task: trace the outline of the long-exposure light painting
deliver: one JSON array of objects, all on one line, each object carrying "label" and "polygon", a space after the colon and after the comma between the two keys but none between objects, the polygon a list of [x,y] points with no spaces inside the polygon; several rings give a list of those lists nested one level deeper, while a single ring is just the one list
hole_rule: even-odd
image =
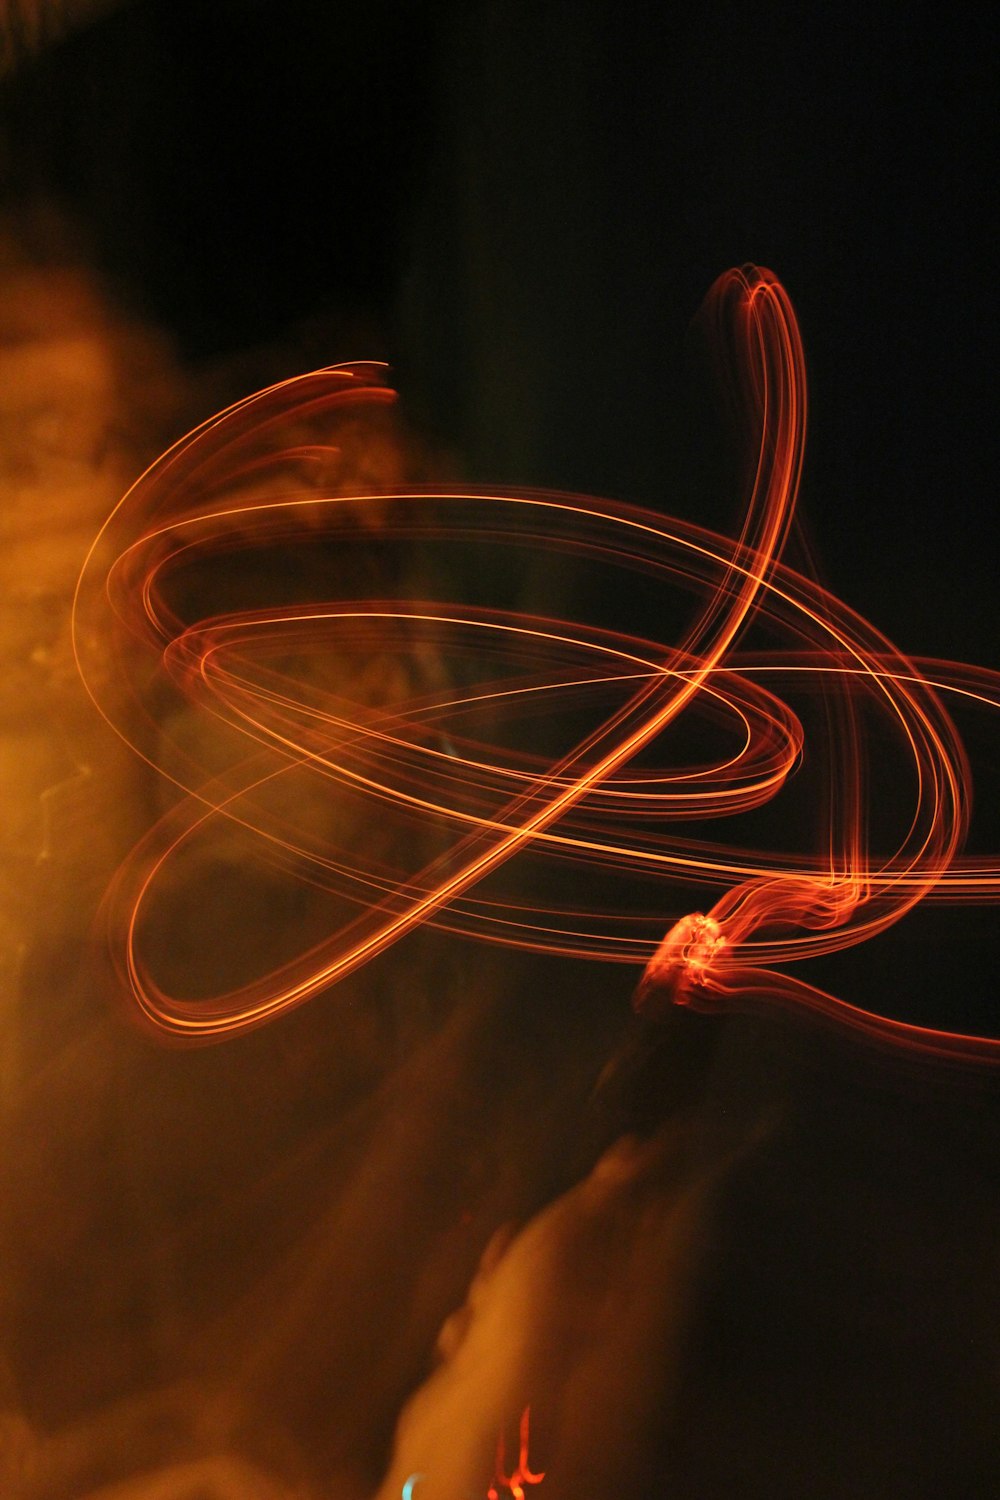
[{"label": "long-exposure light painting", "polygon": [[[806,365],[790,298],[771,272],[750,268],[721,277],[710,303],[758,437],[741,530],[735,539],[618,502],[555,493],[413,486],[373,490],[342,484],[338,433],[394,403],[380,366],[339,366],[291,379],[240,402],[193,431],[153,465],[122,500],[92,547],[77,588],[73,631],[78,665],[96,706],[125,740],[184,793],[133,853],[108,898],[126,988],[143,1019],[165,1040],[207,1043],[264,1023],[318,995],[424,924],[489,943],[635,966],[637,1008],[781,1006],[800,1010],[895,1049],[966,1063],[997,1061],[1000,1042],[903,1023],[862,1009],[788,974],[785,966],[875,938],[919,903],[993,901],[1000,885],[997,861],[964,855],[972,777],[951,712],[955,702],[989,712],[1000,704],[1000,674],[950,662],[911,659],[844,603],[782,559],[798,500],[806,427]],[[164,881],[182,878],[186,856],[227,827],[254,837],[259,857],[332,900],[339,918],[317,941],[216,994],[174,994],[144,944]],[[499,559],[508,575],[530,565],[585,572],[611,601],[641,591],[687,621],[674,640],[588,618],[561,618],[488,596],[487,567]],[[317,575],[294,559],[337,556],[337,598],[296,588],[207,615],[186,607],[185,582],[211,563],[223,571],[278,551],[304,581]],[[770,847],[708,834],[726,817],[740,821],[788,791],[805,761],[823,768],[814,848]],[[870,726],[908,800],[892,806],[895,833],[870,836]],[[374,828],[397,826],[410,840],[338,840],[335,826],[309,815],[319,795],[351,797]],[[394,595],[369,597],[360,547],[428,559]],[[328,664],[409,661],[386,702],[362,701]],[[166,705],[181,702],[205,714],[216,736],[211,757],[170,741]],[[496,879],[506,865],[531,859],[554,873],[520,899]],[[671,736],[682,723],[717,754],[671,762]],[[811,697],[823,732],[809,732],[789,700]],[[423,851],[411,866],[385,852],[403,845]],[[617,903],[633,881],[644,895],[630,910]],[[572,875],[585,880],[586,899],[572,900]]]}]

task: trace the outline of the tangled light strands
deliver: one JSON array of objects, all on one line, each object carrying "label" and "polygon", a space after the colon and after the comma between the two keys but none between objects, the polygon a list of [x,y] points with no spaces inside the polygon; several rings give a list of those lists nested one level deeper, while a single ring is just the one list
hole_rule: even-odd
[{"label": "tangled light strands", "polygon": [[[389,486],[381,493],[348,481],[341,437],[395,400],[376,366],[335,367],[290,380],[242,401],[192,432],[154,464],[123,499],[91,548],[77,588],[73,621],[77,662],[92,699],[119,734],[185,794],[134,851],[112,890],[124,980],[142,1015],[161,1035],[197,1043],[256,1026],[330,987],[423,924],[517,947],[644,966],[637,1006],[791,1003],[908,1049],[972,1060],[1000,1056],[1000,1043],[909,1026],[858,1010],[773,968],[872,938],[924,899],[994,899],[1000,884],[997,864],[962,858],[971,777],[945,698],[996,708],[1000,677],[984,670],[908,660],[858,614],[780,560],[797,502],[805,432],[805,368],[796,320],[786,292],[770,272],[751,269],[724,275],[711,294],[760,438],[742,529],[736,541],[632,506],[560,494]],[[256,836],[262,858],[337,901],[344,917],[317,942],[247,982],[210,997],[170,994],[144,955],[144,937],[163,882],[199,842],[225,826]],[[788,694],[819,695],[828,732],[809,752],[826,766],[826,826],[818,853],[680,837],[672,825],[753,813],[786,789],[802,762],[807,736]],[[633,629],[558,619],[519,608],[508,581],[527,557],[557,560],[602,577],[604,597],[696,600],[676,645],[648,638],[648,617]],[[639,910],[594,909],[571,899],[511,897],[495,877],[518,854],[561,873],[586,867],[612,894],[633,878],[658,893]],[[890,732],[913,793],[890,848],[873,853],[867,835],[865,723],[874,716]],[[360,806],[366,827],[395,824],[421,854],[408,869],[398,850],[374,852],[272,794],[284,785]],[[222,577],[276,555],[285,559],[282,603],[241,596],[225,613],[203,613],[205,568]],[[172,741],[164,703],[201,711],[226,746],[203,757]],[[366,576],[412,558],[445,558],[434,599],[409,594],[429,569],[410,566],[388,598],[363,592]],[[691,721],[720,752],[703,762],[650,766],[649,756]],[[355,686],[370,661],[404,663],[408,683],[372,704]],[[677,916],[662,940],[670,888],[710,887],[723,892],[707,912]],[[320,557],[338,596],[321,603],[309,593],[304,556]],[[568,726],[559,751],[529,748],[538,723]],[[780,645],[750,650],[751,624]],[[487,601],[494,571],[507,580]]]}]

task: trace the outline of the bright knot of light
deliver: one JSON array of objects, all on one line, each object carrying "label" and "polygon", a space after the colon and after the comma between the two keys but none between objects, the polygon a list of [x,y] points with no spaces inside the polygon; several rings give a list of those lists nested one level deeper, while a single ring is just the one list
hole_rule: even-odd
[{"label": "bright knot of light", "polygon": [[709,914],[693,913],[683,917],[671,927],[647,967],[636,995],[636,1009],[643,1010],[652,991],[662,992],[674,1003],[684,1003],[693,988],[703,989],[708,986],[710,974],[727,942],[719,922]]}]

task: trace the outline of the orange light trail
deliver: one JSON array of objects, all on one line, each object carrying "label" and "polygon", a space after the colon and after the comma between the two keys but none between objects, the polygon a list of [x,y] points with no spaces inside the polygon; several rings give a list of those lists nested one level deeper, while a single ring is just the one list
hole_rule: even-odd
[{"label": "orange light trail", "polygon": [[[952,663],[909,660],[861,616],[781,558],[797,504],[806,427],[805,362],[788,294],[769,271],[751,269],[722,276],[710,295],[760,437],[742,528],[737,540],[624,504],[563,494],[415,487],[368,494],[337,484],[338,430],[393,403],[379,366],[335,366],[269,387],[203,424],[154,463],[117,506],[88,554],[74,597],[74,647],[81,675],[99,711],[137,753],[184,793],[123,866],[109,902],[123,935],[120,970],[141,1015],[163,1037],[208,1042],[263,1023],[331,987],[423,924],[511,947],[643,966],[637,1007],[788,1005],[913,1052],[970,1061],[1000,1058],[1000,1042],[911,1026],[860,1010],[775,968],[874,938],[924,900],[996,900],[1000,862],[964,856],[972,777],[948,701],[994,711],[1000,704],[1000,674]],[[261,857],[349,907],[345,918],[319,942],[245,984],[208,998],[168,993],[143,955],[143,938],[164,877],[213,829],[225,825],[256,838]],[[353,596],[266,601],[203,617],[184,594],[187,579],[275,555],[323,555],[351,568],[366,548],[448,558],[454,583],[437,598]],[[693,596],[692,620],[677,643],[476,600],[492,567],[528,558],[615,578],[615,590]],[[789,788],[807,753],[826,767],[824,833],[817,853],[681,836],[674,827],[752,813]],[[270,809],[269,797],[284,784],[358,800],[374,823],[432,831],[436,852],[410,871]],[[655,885],[653,908],[629,911],[497,894],[494,877],[516,854],[604,875],[606,889],[621,889],[627,876]],[[866,725],[888,734],[912,798],[887,849],[869,848]],[[453,661],[449,682],[426,682],[373,708],[351,685],[372,660]],[[164,729],[163,702],[200,711],[229,750],[226,766],[201,764]],[[706,762],[649,767],[649,757],[682,720],[725,742]],[[584,725],[556,755],[496,741],[496,728],[538,723]],[[822,705],[828,733],[809,738],[787,695],[810,694]],[[681,887],[721,892],[704,912],[666,917]],[[782,644],[756,651],[746,641],[752,626]]]},{"label": "orange light trail", "polygon": [[518,1462],[509,1474],[505,1473],[506,1465],[506,1445],[503,1430],[499,1434],[496,1454],[495,1473],[487,1492],[487,1500],[501,1500],[505,1493],[513,1500],[525,1500],[525,1486],[536,1486],[545,1479],[545,1472],[532,1472],[529,1459],[530,1433],[530,1407],[526,1407],[522,1413],[519,1425],[519,1451]]}]

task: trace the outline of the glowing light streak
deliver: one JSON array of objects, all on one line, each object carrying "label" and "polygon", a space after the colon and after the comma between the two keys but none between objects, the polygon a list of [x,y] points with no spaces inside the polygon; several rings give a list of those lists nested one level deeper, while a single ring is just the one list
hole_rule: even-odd
[{"label": "glowing light streak", "polygon": [[540,1484],[545,1478],[544,1472],[534,1473],[531,1468],[529,1458],[530,1434],[530,1407],[526,1407],[522,1413],[519,1425],[518,1462],[509,1475],[505,1473],[506,1465],[506,1449],[505,1436],[502,1428],[498,1438],[494,1476],[487,1492],[487,1500],[501,1500],[502,1494],[508,1494],[514,1500],[525,1500],[525,1487]]},{"label": "glowing light streak", "polygon": [[[533,1471],[530,1461],[530,1405],[522,1411],[518,1426],[518,1461],[510,1473],[506,1473],[506,1441],[503,1429],[498,1433],[494,1470],[484,1500],[502,1500],[505,1495],[511,1500],[526,1500],[526,1487],[533,1487],[543,1482],[546,1473]],[[416,1489],[428,1476],[416,1471],[408,1477],[402,1486],[402,1500],[411,1500]]]},{"label": "glowing light streak", "polygon": [[[637,1006],[782,1004],[915,1052],[977,1061],[1000,1057],[1000,1042],[893,1023],[788,977],[773,966],[830,953],[880,934],[921,901],[996,900],[1000,861],[964,855],[972,775],[945,701],[1000,707],[1000,675],[985,669],[906,658],[864,618],[780,559],[797,503],[805,435],[805,365],[793,309],[778,281],[765,270],[723,276],[712,301],[757,421],[760,441],[742,529],[736,541],[629,506],[577,496],[456,489],[336,493],[337,423],[393,401],[377,366],[338,367],[272,386],[205,423],[156,462],[117,506],[86,559],[74,603],[74,648],[88,692],[117,732],[186,795],[141,843],[111,893],[124,941],[120,969],[142,1016],[164,1037],[205,1042],[260,1024],[333,985],[422,924],[515,947],[645,966]],[[675,645],[600,626],[453,600],[342,598],[249,607],[187,619],[183,580],[209,562],[319,545],[347,556],[369,540],[383,547],[436,548],[461,561],[471,546],[496,558],[549,554],[696,599],[692,622]],[[264,856],[350,905],[354,914],[309,951],[233,990],[203,1001],[167,993],[143,957],[143,937],[164,873],[219,821],[256,837]],[[814,692],[824,704],[829,733],[808,748],[827,762],[826,836],[818,851],[765,850],[699,836],[698,824],[758,809],[784,790],[804,761],[806,731],[781,691]],[[596,910],[553,899],[531,905],[491,894],[490,878],[516,854],[605,870],[609,889],[619,874],[719,892],[701,911],[667,918],[671,897],[643,911]],[[332,797],[361,799],[373,818],[432,828],[439,851],[415,870],[400,869],[266,811],[262,799],[288,779]],[[913,794],[892,846],[875,853],[866,836],[865,715],[891,731]],[[373,658],[419,659],[423,650],[460,662],[453,681],[419,685],[391,705],[364,706],[352,684]],[[229,769],[204,771],[156,725],[165,697],[201,711],[233,745]],[[556,724],[568,712],[594,726],[555,758],[492,742],[497,725],[544,713]],[[635,760],[689,718],[729,741],[703,763],[652,768]],[[756,654],[743,643],[753,622],[790,646]],[[294,667],[336,662],[342,681]]]}]

